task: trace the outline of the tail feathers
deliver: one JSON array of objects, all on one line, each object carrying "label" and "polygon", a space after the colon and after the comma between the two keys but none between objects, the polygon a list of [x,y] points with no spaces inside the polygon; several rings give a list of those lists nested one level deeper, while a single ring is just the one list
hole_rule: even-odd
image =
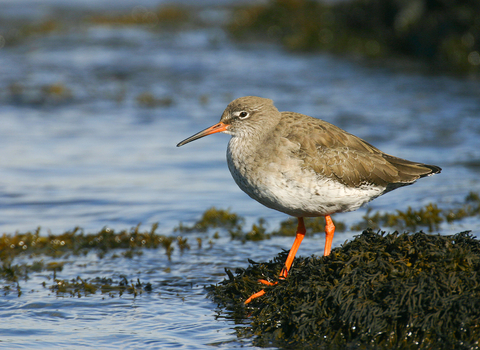
[{"label": "tail feathers", "polygon": [[429,176],[435,174],[440,173],[442,169],[438,166],[425,164],[411,161],[399,158],[384,154],[383,157],[391,164],[395,167],[398,172],[399,180],[401,182],[412,182],[422,177]]},{"label": "tail feathers", "polygon": [[399,187],[410,185],[420,178],[429,176],[440,173],[442,169],[438,166],[425,164],[421,163],[412,162],[407,160],[387,155],[384,155],[384,158],[394,166],[398,172],[398,174],[394,182],[388,184],[384,193],[388,192],[395,189]]},{"label": "tail feathers", "polygon": [[421,176],[421,177],[430,176],[436,174],[441,173],[442,169],[440,167],[433,165],[431,165],[423,164],[423,166],[430,169],[430,172]]}]

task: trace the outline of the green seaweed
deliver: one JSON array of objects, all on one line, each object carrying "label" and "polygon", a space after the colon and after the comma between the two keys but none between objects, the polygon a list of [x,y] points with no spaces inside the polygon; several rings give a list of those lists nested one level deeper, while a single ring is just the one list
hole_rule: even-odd
[{"label": "green seaweed", "polygon": [[[252,263],[247,269],[237,269],[234,274],[227,270],[227,279],[209,288],[209,294],[238,324],[248,317],[250,324],[240,334],[254,334],[254,345],[294,348],[314,348],[437,349],[457,349],[478,348],[480,335],[480,241],[467,232],[450,236],[428,235],[421,232],[413,234],[388,234],[366,230],[352,241],[332,250],[329,257],[298,257],[287,279],[279,281],[278,285],[270,287],[259,284],[256,280],[268,278],[275,280],[284,264],[287,252],[282,253],[268,263]],[[245,307],[243,303],[248,296],[265,288],[266,294]]]},{"label": "green seaweed", "polygon": [[[480,215],[480,196],[474,192],[470,192],[465,198],[463,203],[458,203],[456,208],[439,208],[437,204],[431,203],[417,209],[409,207],[405,210],[400,210],[385,213],[368,209],[361,221],[349,228],[353,231],[359,231],[369,228],[379,229],[388,227],[398,230],[406,230],[415,231],[420,228],[431,232],[439,230],[440,224],[456,222],[468,217]],[[296,232],[297,222],[296,218],[289,218],[280,222],[279,228],[271,231],[267,231],[265,220],[261,218],[248,230],[245,226],[245,219],[229,210],[224,210],[213,207],[206,210],[200,219],[190,226],[181,223],[174,228],[174,232],[190,233],[195,232],[203,233],[213,229],[224,229],[229,233],[231,238],[244,241],[269,239],[274,236],[295,236]],[[325,221],[323,217],[305,218],[306,236],[325,231]],[[344,232],[347,228],[346,223],[335,219],[336,232]],[[214,238],[219,238],[219,231],[215,231]]]},{"label": "green seaweed", "polygon": [[[226,30],[233,38],[241,40],[267,40],[278,42],[290,51],[327,51],[337,54],[373,58],[377,63],[387,58],[402,59],[408,58],[416,62],[422,62],[425,68],[478,76],[480,70],[480,2],[473,0],[447,1],[443,0],[361,0],[326,2],[311,0],[271,0],[266,2],[254,3],[225,8],[230,14]],[[0,33],[0,48],[19,44],[25,41],[53,33],[77,30],[86,26],[107,26],[114,27],[139,26],[149,30],[181,30],[216,25],[202,19],[197,8],[170,3],[154,9],[136,5],[131,11],[116,11],[78,14],[74,16],[67,16],[68,21],[61,18],[48,18],[40,22],[26,23],[11,22]],[[137,98],[138,103],[145,107],[169,105],[172,101],[145,95]]]},{"label": "green seaweed", "polygon": [[180,222],[179,226],[174,228],[174,232],[182,232],[186,233],[195,231],[196,232],[205,232],[210,229],[215,228],[223,228],[229,230],[233,230],[238,229],[242,227],[244,223],[244,218],[241,217],[234,213],[231,213],[229,209],[225,210],[211,207],[203,213],[201,218],[191,226],[185,226]]},{"label": "green seaweed", "polygon": [[143,92],[137,96],[136,100],[139,106],[147,108],[168,107],[172,105],[174,100],[170,97],[157,98],[150,92]]},{"label": "green seaweed", "polygon": [[0,48],[18,45],[30,40],[55,33],[76,30],[81,26],[141,26],[151,30],[176,29],[182,28],[189,24],[195,23],[196,19],[192,10],[172,3],[173,4],[166,4],[157,8],[149,8],[141,6],[134,6],[131,11],[87,12],[73,14],[64,18],[51,16],[45,19],[37,21],[26,21],[18,20],[7,22],[8,26],[4,23],[0,31]]},{"label": "green seaweed", "polygon": [[[129,230],[122,230],[118,232],[106,227],[96,233],[85,234],[81,228],[77,227],[72,230],[59,235],[52,235],[44,236],[40,235],[40,228],[33,232],[19,233],[12,235],[4,234],[0,238],[0,260],[4,261],[13,259],[16,256],[22,254],[28,254],[32,256],[41,255],[41,254],[52,257],[60,257],[70,254],[78,255],[85,254],[92,250],[96,250],[101,255],[113,249],[134,249],[148,248],[155,249],[159,247],[164,247],[168,255],[173,250],[172,243],[175,238],[155,233],[159,224],[154,224],[150,230],[140,232],[140,224]],[[180,249],[185,249],[185,242],[177,238],[177,242]]]},{"label": "green seaweed", "polygon": [[97,25],[124,26],[128,26],[137,25],[146,26],[150,28],[165,27],[178,27],[185,24],[191,20],[191,12],[184,7],[173,4],[169,4],[158,7],[157,9],[151,9],[141,6],[136,6],[131,12],[125,12],[106,14],[97,13],[86,18],[86,22]]},{"label": "green seaweed", "polygon": [[[212,229],[225,229],[229,234],[232,239],[244,241],[255,241],[269,239],[273,236],[295,236],[297,224],[297,220],[292,218],[287,219],[281,222],[279,229],[269,232],[267,230],[265,218],[259,218],[257,222],[253,224],[250,229],[245,229],[245,218],[233,213],[229,210],[224,210],[213,207],[206,210],[202,215],[202,217],[191,226],[187,226],[182,223],[178,226],[174,228],[174,232],[181,232],[185,233],[196,232],[202,233]],[[311,235],[315,233],[324,231],[324,217],[318,218],[307,218],[305,221],[307,235]],[[345,231],[346,225],[340,221],[336,221],[335,224],[338,232]],[[220,237],[217,230],[214,235],[214,239]]]},{"label": "green seaweed", "polygon": [[[17,45],[23,42],[28,38],[33,38],[38,37],[56,32],[62,31],[66,30],[65,24],[55,19],[50,18],[42,21],[31,23],[20,22],[20,24],[17,24],[7,30],[5,28],[1,28],[5,31],[0,32],[0,36],[3,40],[2,39],[2,44],[7,47]],[[14,22],[17,23],[18,21]]]},{"label": "green seaweed", "polygon": [[[278,230],[274,230],[270,235],[277,236],[295,236],[298,222],[295,218],[289,218],[289,219],[282,221]],[[325,219],[322,217],[317,217],[315,218],[307,218],[304,220],[306,232],[307,237],[314,234],[314,233],[325,232]],[[335,220],[336,232],[343,232],[346,230],[346,226],[343,222]]]},{"label": "green seaweed", "polygon": [[152,292],[152,285],[149,283],[142,283],[138,278],[136,282],[128,280],[126,276],[121,275],[120,280],[116,280],[109,278],[102,278],[98,277],[93,279],[83,279],[79,277],[69,280],[54,278],[53,284],[50,286],[44,285],[44,287],[55,293],[58,296],[64,296],[79,297],[86,296],[97,293],[98,290],[103,294],[108,294],[111,298],[116,295],[121,296],[125,293],[131,294],[135,297],[142,294],[145,292]]},{"label": "green seaweed", "polygon": [[16,104],[39,105],[58,105],[70,102],[73,98],[73,91],[62,82],[58,82],[51,84],[45,84],[33,86],[25,86],[23,83],[15,82],[9,85],[6,90],[10,101]]},{"label": "green seaweed", "polygon": [[394,213],[382,213],[377,211],[372,214],[372,210],[370,208],[363,217],[361,222],[351,227],[353,231],[369,228],[373,228],[377,229],[383,227],[387,227],[394,228],[398,230],[408,230],[415,231],[419,227],[428,228],[430,233],[439,229],[439,225],[445,222],[450,223],[464,219],[464,218],[476,216],[480,214],[480,198],[478,193],[470,192],[465,198],[464,202],[458,208],[440,209],[435,203],[430,203],[422,208],[416,210],[410,207],[405,211],[398,210]]},{"label": "green seaweed", "polygon": [[457,1],[423,0],[400,1],[394,0],[356,0],[325,3],[312,0],[272,0],[261,4],[239,6],[227,28],[233,37],[239,39],[263,38],[279,42],[289,50],[300,51],[309,51],[324,50],[336,53],[348,53],[372,58],[399,57],[410,57],[425,62],[431,68],[439,68],[464,73],[478,74],[480,69],[480,2],[468,0]]},{"label": "green seaweed", "polygon": [[[125,258],[130,259],[143,254],[142,249],[154,249],[163,248],[169,260],[174,249],[174,242],[181,252],[190,248],[187,238],[180,236],[167,236],[155,233],[159,224],[153,224],[150,230],[140,231],[140,225],[130,229],[117,232],[108,228],[104,228],[97,233],[85,234],[79,227],[59,235],[41,236],[39,227],[35,232],[19,233],[12,235],[4,234],[0,238],[0,281],[2,281],[4,294],[15,291],[21,296],[20,280],[28,279],[29,274],[47,271],[52,273],[52,279],[57,281],[52,290],[59,294],[63,293],[79,295],[88,295],[91,291],[83,278],[75,281],[61,280],[57,279],[57,274],[63,270],[67,261],[55,261],[44,263],[42,257],[48,257],[56,259],[67,258],[70,254],[77,255],[85,255],[92,251],[96,252],[99,258],[103,259],[107,253],[116,250],[120,250],[120,255]],[[26,255],[35,260],[31,263],[16,264],[12,263],[19,255]],[[114,259],[118,257],[115,252],[110,258]],[[106,290],[106,286],[95,290]],[[112,291],[122,291],[112,287]],[[138,290],[132,294],[138,294],[142,290]],[[123,288],[128,292],[130,287]]]}]

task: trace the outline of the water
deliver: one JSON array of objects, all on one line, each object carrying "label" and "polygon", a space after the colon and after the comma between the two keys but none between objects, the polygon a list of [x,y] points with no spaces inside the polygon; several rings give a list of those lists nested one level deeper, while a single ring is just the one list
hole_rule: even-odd
[{"label": "water", "polygon": [[[234,44],[220,28],[213,26],[175,31],[150,31],[141,27],[116,27],[94,26],[80,23],[66,30],[31,38],[17,45],[0,48],[0,226],[4,233],[24,232],[42,226],[42,232],[58,234],[77,226],[94,233],[106,226],[116,229],[127,229],[141,222],[145,228],[158,221],[159,233],[170,234],[179,222],[193,223],[207,207],[230,208],[251,223],[264,216],[272,229],[286,216],[261,206],[240,191],[231,178],[224,159],[228,135],[210,136],[181,148],[174,147],[179,141],[217,122],[226,105],[233,99],[247,94],[272,98],[280,110],[291,110],[325,119],[365,139],[386,152],[409,159],[441,166],[444,172],[380,198],[368,205],[375,210],[418,208],[432,201],[444,209],[459,204],[470,191],[480,191],[480,86],[477,81],[420,72],[322,54],[290,54],[271,44]],[[204,286],[223,280],[225,268],[246,267],[248,258],[262,261],[291,246],[291,238],[277,238],[257,243],[231,241],[224,232],[221,238],[199,249],[190,237],[191,249],[180,253],[177,248],[169,262],[163,251],[148,250],[133,259],[105,257],[101,260],[95,253],[69,259],[58,276],[63,279],[125,276],[151,283],[154,291],[135,297],[127,294],[113,298],[98,293],[84,298],[57,297],[41,284],[51,284],[52,273],[40,273],[21,283],[23,294],[8,293],[0,298],[1,307],[0,348],[94,348],[179,348],[183,349],[252,347],[248,339],[237,339],[233,321],[217,317],[216,305],[206,297]],[[42,7],[23,8],[18,2],[4,2],[4,14],[42,19],[60,4],[52,0]],[[468,229],[479,232],[479,217],[440,226],[440,233],[449,234]],[[71,1],[66,11],[110,8],[110,1],[83,2]],[[322,254],[323,237],[320,233],[299,249],[301,255]],[[144,93],[170,100],[153,108],[143,106],[136,100]],[[359,221],[366,209],[339,215],[334,217],[350,225]],[[358,233],[349,231],[335,235],[334,247]],[[224,12],[199,10],[207,21]],[[56,87],[61,93],[45,94],[45,86]],[[16,87],[21,87],[21,93],[13,93]],[[206,242],[212,234],[202,236]]]}]

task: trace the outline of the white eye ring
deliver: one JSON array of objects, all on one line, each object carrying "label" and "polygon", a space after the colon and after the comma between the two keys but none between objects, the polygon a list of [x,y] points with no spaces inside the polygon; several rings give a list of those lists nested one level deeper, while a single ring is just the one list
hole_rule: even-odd
[{"label": "white eye ring", "polygon": [[249,113],[245,111],[242,111],[238,113],[238,115],[239,119],[243,120],[249,117],[250,115]]}]

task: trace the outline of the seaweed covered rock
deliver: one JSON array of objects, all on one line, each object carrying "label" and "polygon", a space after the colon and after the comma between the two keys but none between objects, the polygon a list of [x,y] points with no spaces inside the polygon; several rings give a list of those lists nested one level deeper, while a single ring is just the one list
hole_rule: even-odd
[{"label": "seaweed covered rock", "polygon": [[[415,349],[478,349],[480,336],[480,241],[467,232],[450,236],[430,235],[420,232],[413,234],[388,234],[366,230],[352,241],[335,250],[327,257],[297,258],[287,279],[269,288],[256,282],[260,278],[276,280],[286,258],[286,252],[281,253],[270,263],[253,263],[246,269],[237,269],[235,275],[227,270],[228,278],[217,285],[210,287],[210,295],[237,320],[250,316],[250,325],[244,332],[256,335],[255,344],[263,346],[274,345],[283,347],[308,348],[312,346],[324,348]],[[247,307],[243,305],[244,299],[263,288],[267,291],[265,295],[255,300]]]},{"label": "seaweed covered rock", "polygon": [[263,4],[248,5],[238,9],[228,27],[230,33],[237,38],[252,36],[260,36],[279,41],[289,50],[325,50],[338,53],[349,53],[372,57],[402,56],[414,58],[426,62],[428,66],[462,73],[478,74],[480,67],[480,2],[476,0],[446,1],[442,0],[361,0],[326,2],[311,0],[271,0]]}]

